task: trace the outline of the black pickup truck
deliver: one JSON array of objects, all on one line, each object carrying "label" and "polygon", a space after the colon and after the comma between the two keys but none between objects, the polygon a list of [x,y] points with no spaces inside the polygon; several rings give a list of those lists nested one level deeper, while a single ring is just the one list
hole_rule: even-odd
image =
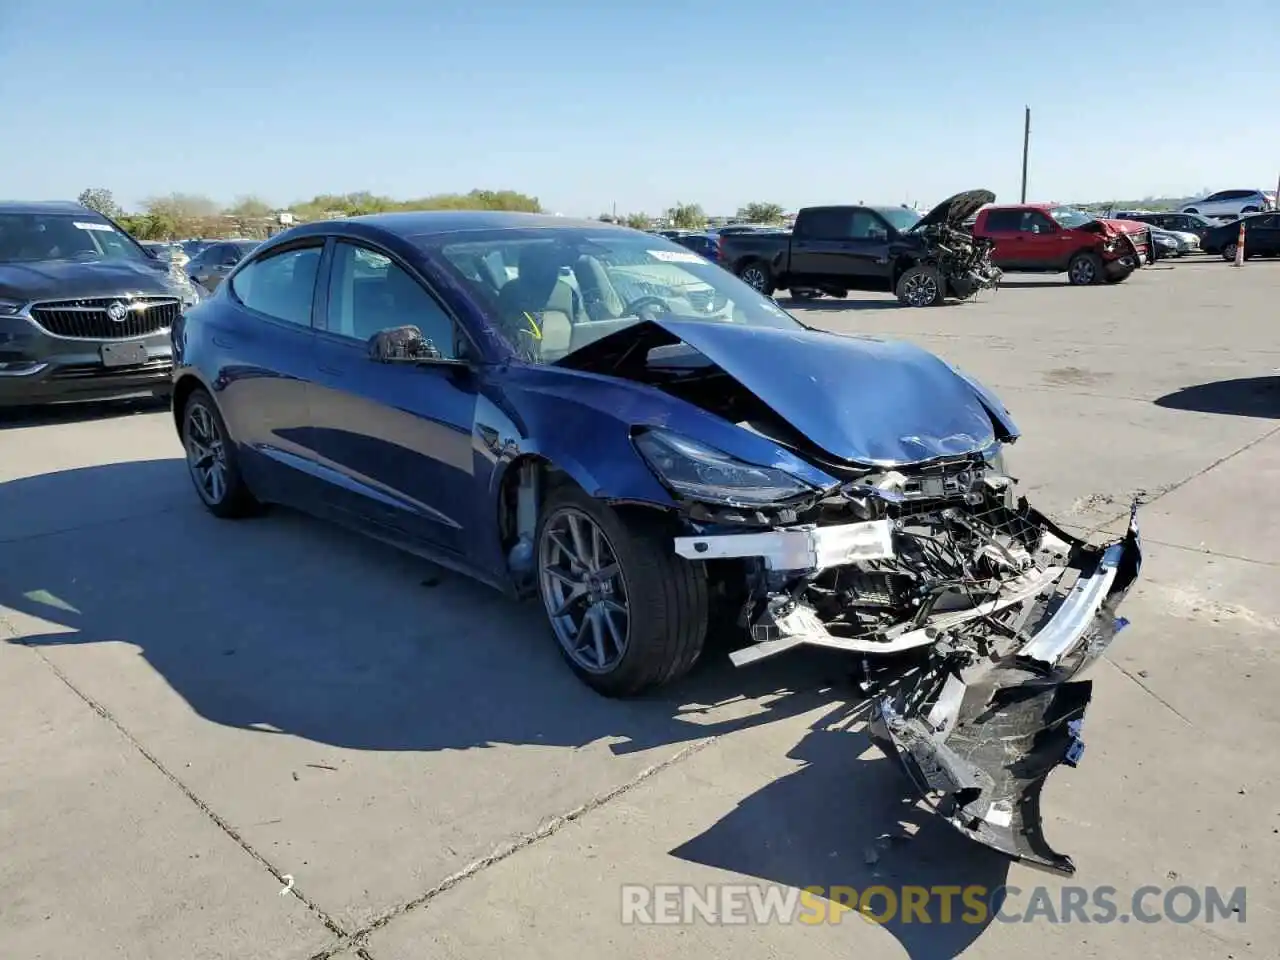
[{"label": "black pickup truck", "polygon": [[972,190],[952,196],[923,217],[904,207],[852,206],[807,207],[799,212],[792,232],[720,235],[719,263],[765,295],[784,288],[803,298],[818,292],[841,298],[852,290],[893,291],[905,306],[924,307],[940,303],[947,297],[962,299],[999,284],[1001,273],[990,261],[991,243],[975,239],[963,226],[964,221],[996,197],[988,190]]}]

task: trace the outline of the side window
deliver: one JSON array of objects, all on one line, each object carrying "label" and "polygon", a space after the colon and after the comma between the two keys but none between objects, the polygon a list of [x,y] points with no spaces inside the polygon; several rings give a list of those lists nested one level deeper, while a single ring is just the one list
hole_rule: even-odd
[{"label": "side window", "polygon": [[882,221],[869,211],[861,210],[852,212],[848,235],[852,239],[881,240],[887,239],[888,233]]},{"label": "side window", "polygon": [[309,246],[285,251],[250,262],[231,279],[231,290],[235,297],[248,308],[272,318],[302,326],[310,326],[314,294],[322,246]]},{"label": "side window", "polygon": [[1204,199],[1204,202],[1217,202],[1231,199],[1232,195],[1232,191],[1220,191],[1209,195],[1209,196]]},{"label": "side window", "polygon": [[1021,212],[1016,210],[998,209],[989,211],[986,218],[985,230],[992,233],[1015,232],[1019,231],[1021,226]]},{"label": "side window", "polygon": [[842,240],[850,238],[850,211],[836,208],[810,210],[804,217],[799,235],[818,240]]},{"label": "side window", "polygon": [[1021,232],[1037,234],[1053,233],[1053,225],[1045,214],[1036,210],[1030,210],[1023,213],[1020,228]]},{"label": "side window", "polygon": [[329,286],[327,326],[330,332],[364,342],[381,330],[408,325],[416,326],[446,360],[458,358],[458,335],[452,319],[420,283],[386,256],[348,242],[337,242],[335,246]]}]

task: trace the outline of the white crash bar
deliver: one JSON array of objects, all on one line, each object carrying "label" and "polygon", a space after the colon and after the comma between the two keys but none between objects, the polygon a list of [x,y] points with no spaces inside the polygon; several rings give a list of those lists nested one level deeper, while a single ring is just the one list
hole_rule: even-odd
[{"label": "white crash bar", "polygon": [[718,534],[675,538],[675,552],[681,557],[697,560],[744,558],[762,558],[769,569],[784,571],[816,571],[853,562],[893,558],[894,554],[890,520],[872,521],[819,527],[811,525],[783,528],[767,532]]}]

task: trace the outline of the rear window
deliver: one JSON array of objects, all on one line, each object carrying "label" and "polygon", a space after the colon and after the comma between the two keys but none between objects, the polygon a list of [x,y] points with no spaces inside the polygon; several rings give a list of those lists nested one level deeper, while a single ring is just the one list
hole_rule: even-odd
[{"label": "rear window", "polygon": [[985,229],[992,232],[1016,232],[1021,229],[1022,211],[1014,209],[997,209],[988,211],[985,223]]}]

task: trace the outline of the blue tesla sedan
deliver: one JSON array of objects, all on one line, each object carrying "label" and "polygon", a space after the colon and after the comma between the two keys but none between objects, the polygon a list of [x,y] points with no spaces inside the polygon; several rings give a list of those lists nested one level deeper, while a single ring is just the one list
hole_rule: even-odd
[{"label": "blue tesla sedan", "polygon": [[[923,668],[879,702],[879,740],[915,778],[961,753],[993,774],[976,789],[954,788],[961,805],[1013,804],[1014,822],[954,816],[958,828],[1016,857],[1068,873],[1069,865],[1038,838],[1038,782],[1076,745],[1089,684],[1072,678],[1101,654],[1118,627],[1114,610],[1137,575],[1140,553],[1136,519],[1123,539],[1099,546],[1077,540],[1017,497],[1001,451],[1019,436],[1010,414],[991,392],[943,360],[912,345],[814,330],[708,260],[664,238],[601,222],[495,212],[428,212],[378,215],[297,226],[261,244],[174,326],[173,412],[197,495],[214,515],[231,519],[280,503],[351,527],[486,582],[517,598],[537,597],[564,659],[585,682],[606,695],[626,696],[678,678],[698,660],[711,622],[739,625],[743,642],[733,662],[753,663],[805,644],[846,650],[860,659],[910,653]],[[1037,697],[1046,702],[988,730],[989,704],[1003,696]],[[983,665],[982,695],[955,696],[962,664]],[[998,775],[1017,733],[1027,752],[1018,777]]]}]

